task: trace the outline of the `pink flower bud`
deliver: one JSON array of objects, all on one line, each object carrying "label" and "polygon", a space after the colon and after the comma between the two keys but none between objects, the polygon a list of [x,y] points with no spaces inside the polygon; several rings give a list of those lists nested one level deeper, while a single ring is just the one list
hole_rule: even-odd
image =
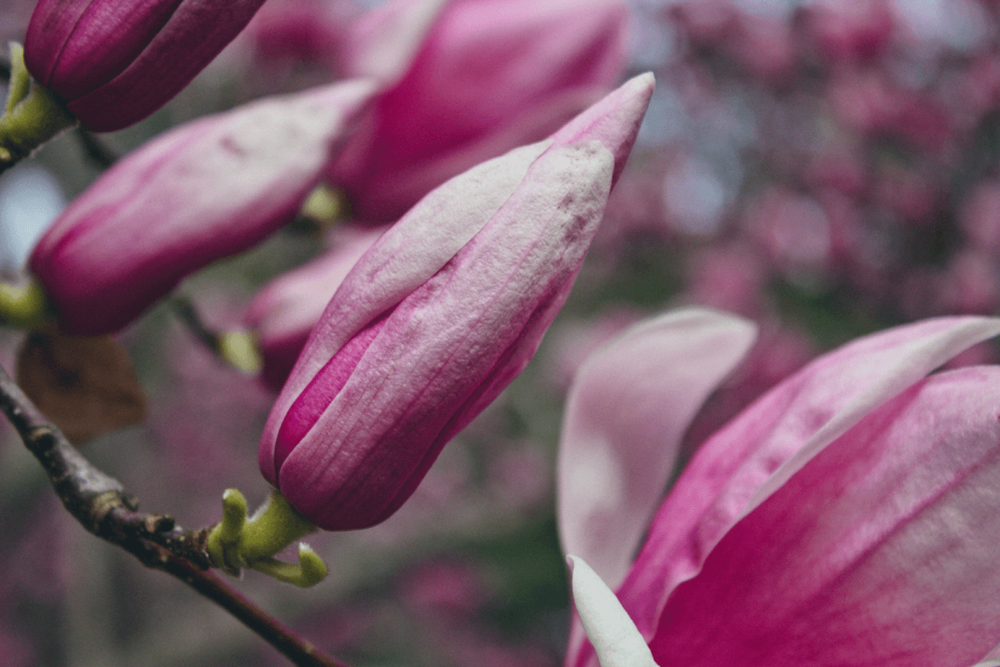
[{"label": "pink flower bud", "polygon": [[25,39],[25,59],[29,71],[35,79],[61,97],[85,126],[98,131],[116,130],[135,123],[151,114],[175,95],[239,33],[262,4],[261,0],[39,0],[31,19]]},{"label": "pink flower bud", "polygon": [[246,322],[255,331],[264,363],[262,375],[265,384],[277,391],[282,387],[326,306],[352,267],[386,229],[380,228],[373,230],[340,229],[334,234],[333,247],[320,257],[273,280],[255,296],[247,311]]},{"label": "pink flower bud", "polygon": [[374,91],[369,81],[351,81],[284,97],[271,98],[181,126],[149,143],[114,166],[65,209],[41,239],[30,257],[30,268],[40,280],[57,312],[61,327],[69,333],[87,335],[110,333],[126,325],[157,300],[167,294],[184,276],[220,258],[248,249],[292,219],[346,130],[349,121]]},{"label": "pink flower bud", "polygon": [[[443,7],[424,34],[411,29],[404,33],[410,42],[415,35],[425,38],[410,51],[364,48],[389,28],[385,25],[345,53],[345,70],[351,76],[373,76],[382,71],[387,88],[347,149],[330,168],[330,179],[345,189],[360,220],[394,221],[428,191],[455,175],[516,146],[544,138],[604,94],[620,79],[626,59],[627,7],[619,0],[555,0],[544,2],[517,0],[456,0]],[[440,0],[421,2],[403,0],[386,5],[373,19],[395,25],[381,14],[415,16],[407,25],[426,20]]]},{"label": "pink flower bud", "polygon": [[526,146],[467,171],[429,194],[373,245],[348,274],[317,325],[267,421],[258,454],[261,470],[299,512],[321,527],[332,530],[367,527],[388,518],[410,496],[446,442],[474,418],[524,368],[568,294],[602,216],[613,179],[621,172],[653,89],[653,77],[648,74],[635,78],[576,118],[547,141]]}]

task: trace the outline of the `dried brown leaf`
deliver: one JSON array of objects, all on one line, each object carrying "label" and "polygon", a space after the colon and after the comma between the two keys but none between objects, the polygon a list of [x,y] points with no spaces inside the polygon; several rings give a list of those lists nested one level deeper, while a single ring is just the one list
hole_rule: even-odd
[{"label": "dried brown leaf", "polygon": [[17,365],[17,381],[30,399],[75,443],[80,443],[102,433],[144,421],[146,412],[145,395],[135,375],[128,355],[122,344],[110,336],[88,337],[70,337],[51,326],[29,332],[19,351]]}]

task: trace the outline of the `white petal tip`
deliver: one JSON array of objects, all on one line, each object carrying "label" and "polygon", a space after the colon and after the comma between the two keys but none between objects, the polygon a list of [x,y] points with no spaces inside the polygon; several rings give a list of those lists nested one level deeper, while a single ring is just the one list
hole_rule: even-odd
[{"label": "white petal tip", "polygon": [[571,574],[571,587],[576,608],[586,633],[594,648],[602,667],[658,667],[645,641],[615,595],[592,569],[580,558],[570,555],[567,559]]}]

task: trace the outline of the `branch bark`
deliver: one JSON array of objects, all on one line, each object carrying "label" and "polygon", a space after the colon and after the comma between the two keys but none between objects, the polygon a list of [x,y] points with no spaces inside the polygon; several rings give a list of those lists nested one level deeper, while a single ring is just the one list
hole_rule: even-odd
[{"label": "branch bark", "polygon": [[16,429],[27,448],[38,459],[63,505],[86,530],[130,553],[146,566],[172,575],[227,611],[247,627],[300,667],[347,667],[345,664],[327,655],[272,617],[209,570],[211,564],[204,545],[210,528],[188,531],[180,529],[169,515],[139,513],[137,499],[126,491],[120,482],[95,467],[82,456],[56,427],[45,418],[2,367],[0,367],[0,409]]}]

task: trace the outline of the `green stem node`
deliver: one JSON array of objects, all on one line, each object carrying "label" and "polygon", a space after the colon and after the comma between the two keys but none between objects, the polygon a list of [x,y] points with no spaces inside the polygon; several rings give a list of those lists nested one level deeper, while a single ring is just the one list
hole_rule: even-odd
[{"label": "green stem node", "polygon": [[248,375],[259,373],[263,366],[263,361],[254,336],[246,331],[238,330],[224,332],[219,335],[217,352],[220,357],[236,369]]},{"label": "green stem node", "polygon": [[32,80],[25,66],[23,47],[13,41],[10,45],[11,67],[11,77],[4,113],[0,118],[0,173],[10,167],[63,130],[73,126],[77,123],[76,118],[54,94]]},{"label": "green stem node", "polygon": [[0,322],[8,325],[26,329],[38,327],[52,320],[52,310],[44,292],[40,285],[34,281],[21,284],[15,284],[0,282]]},{"label": "green stem node", "polygon": [[208,537],[207,550],[214,565],[235,576],[239,576],[243,568],[251,568],[285,582],[305,587],[315,585],[325,577],[328,568],[308,545],[299,543],[299,564],[279,562],[273,556],[298,539],[317,530],[313,524],[299,515],[277,491],[272,491],[267,501],[252,517],[247,518],[247,502],[238,490],[230,489],[223,494],[223,520],[213,528]]}]

